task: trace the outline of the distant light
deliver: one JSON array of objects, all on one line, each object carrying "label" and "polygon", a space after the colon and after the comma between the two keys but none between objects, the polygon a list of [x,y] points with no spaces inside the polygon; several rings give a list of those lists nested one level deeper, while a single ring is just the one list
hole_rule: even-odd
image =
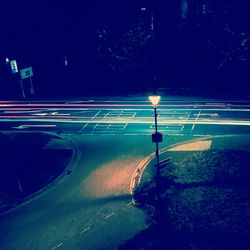
[{"label": "distant light", "polygon": [[9,65],[10,59],[6,57],[5,61],[7,65],[8,63]]},{"label": "distant light", "polygon": [[146,9],[147,8],[143,7],[142,6],[141,11],[145,11]]},{"label": "distant light", "polygon": [[149,100],[150,100],[153,106],[157,106],[159,102],[161,97],[157,95],[151,95],[153,96],[149,96]]},{"label": "distant light", "polygon": [[65,58],[64,63],[65,66],[68,66],[68,62],[67,58]]}]

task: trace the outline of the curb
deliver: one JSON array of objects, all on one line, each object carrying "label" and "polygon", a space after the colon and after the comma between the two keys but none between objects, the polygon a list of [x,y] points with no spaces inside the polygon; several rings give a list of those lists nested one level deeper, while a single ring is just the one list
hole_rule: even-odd
[{"label": "curb", "polygon": [[[140,185],[143,173],[153,159],[155,159],[155,152],[152,153],[143,159],[135,170],[132,177],[130,184],[130,193],[133,197],[134,191],[139,185]],[[207,140],[212,138],[221,137],[226,137],[224,136],[208,136],[204,137],[198,138],[191,140],[190,140],[183,142],[173,144],[160,150],[159,155],[166,153],[168,150],[174,147],[182,145],[193,142]],[[227,136],[229,136],[228,134]]]}]

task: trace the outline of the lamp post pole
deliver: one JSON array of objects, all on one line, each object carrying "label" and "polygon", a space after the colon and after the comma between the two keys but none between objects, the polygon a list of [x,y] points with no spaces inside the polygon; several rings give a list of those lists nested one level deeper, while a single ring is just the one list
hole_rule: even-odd
[{"label": "lamp post pole", "polygon": [[[159,167],[159,143],[158,141],[154,142],[156,143],[156,159],[157,167]],[[156,105],[154,108],[155,125],[155,132],[157,135],[158,131],[157,123],[157,119],[158,113],[157,115]]]},{"label": "lamp post pole", "polygon": [[157,111],[157,105],[160,100],[160,96],[154,95],[150,96],[149,95],[149,100],[150,100],[152,104],[154,109],[154,114],[155,128],[155,132],[156,133],[152,134],[152,142],[156,144],[156,166],[158,170],[160,164],[159,157],[159,142],[162,142],[162,134],[158,132],[157,117],[158,116]]}]

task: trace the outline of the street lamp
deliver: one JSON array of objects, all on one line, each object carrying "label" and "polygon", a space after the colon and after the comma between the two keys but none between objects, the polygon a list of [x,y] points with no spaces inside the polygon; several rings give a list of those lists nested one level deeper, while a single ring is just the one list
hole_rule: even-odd
[{"label": "street lamp", "polygon": [[160,100],[160,96],[156,95],[151,95],[153,96],[149,96],[149,100],[150,100],[153,106],[154,110],[155,129],[155,133],[153,134],[152,135],[152,142],[156,144],[156,161],[157,169],[158,169],[160,164],[159,159],[159,147],[158,143],[161,142],[162,142],[162,134],[158,132],[157,121],[157,115],[158,117],[157,110],[157,106]]}]

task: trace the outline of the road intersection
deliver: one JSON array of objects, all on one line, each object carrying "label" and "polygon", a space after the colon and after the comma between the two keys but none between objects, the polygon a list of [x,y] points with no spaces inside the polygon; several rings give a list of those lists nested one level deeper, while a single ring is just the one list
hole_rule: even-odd
[{"label": "road intersection", "polygon": [[[77,165],[71,174],[35,199],[9,214],[0,218],[0,244],[3,249],[92,249],[116,249],[121,242],[132,237],[139,231],[146,228],[144,213],[133,206],[131,194],[131,181],[137,168],[149,156],[154,152],[154,146],[151,142],[150,136],[154,129],[153,111],[149,102],[132,100],[121,101],[107,100],[89,100],[73,102],[0,102],[0,131],[5,132],[42,132],[57,133],[70,138],[78,150]],[[158,108],[159,131],[163,132],[163,138],[162,148],[191,139],[209,136],[231,134],[250,134],[250,104],[240,102],[219,102],[197,101],[186,102],[168,101],[163,100]]]},{"label": "road intersection", "polygon": [[[154,125],[152,117],[152,110],[151,105],[147,102],[134,101],[133,103],[130,101],[109,101],[104,101],[90,102],[87,100],[80,103],[0,103],[0,129],[12,131],[22,130],[49,131],[65,131],[74,133],[95,134],[150,134],[154,129]],[[159,129],[166,134],[203,134],[206,130],[207,126],[214,125],[216,133],[220,133],[232,131],[232,127],[237,126],[245,127],[242,131],[249,131],[250,119],[250,105],[240,103],[210,102],[179,103],[177,102],[162,102],[158,109],[158,119]]]}]

